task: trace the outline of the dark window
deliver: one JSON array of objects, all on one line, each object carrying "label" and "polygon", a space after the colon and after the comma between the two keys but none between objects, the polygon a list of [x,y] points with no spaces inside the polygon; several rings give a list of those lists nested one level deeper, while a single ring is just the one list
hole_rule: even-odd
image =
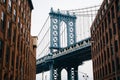
[{"label": "dark window", "polygon": [[114,49],[112,43],[110,46],[111,54],[113,55],[114,54],[114,50],[112,49]]},{"label": "dark window", "polygon": [[109,74],[108,73],[107,70],[108,72],[107,68],[108,70],[107,65],[105,65],[105,75]]},{"label": "dark window", "polygon": [[106,33],[106,44],[108,44],[108,33]]},{"label": "dark window", "polygon": [[105,30],[107,27],[107,22],[106,17],[104,21],[105,26]]},{"label": "dark window", "polygon": [[115,52],[118,52],[118,41],[116,39],[114,43],[115,48]]},{"label": "dark window", "polygon": [[108,65],[109,73],[111,73],[111,67],[110,62]]},{"label": "dark window", "polygon": [[0,58],[2,58],[3,48],[3,42],[4,41],[0,40]]},{"label": "dark window", "polygon": [[117,24],[113,23],[113,33],[116,34],[116,25]]},{"label": "dark window", "polygon": [[3,32],[4,28],[5,16],[4,12],[2,12],[1,15],[1,24],[0,26]]},{"label": "dark window", "polygon": [[118,29],[120,30],[120,17],[118,17],[117,21],[118,25]]},{"label": "dark window", "polygon": [[120,70],[120,60],[117,56],[116,60],[117,66],[116,64],[117,70]]},{"label": "dark window", "polygon": [[13,80],[13,76],[11,74],[10,79],[11,80]]},{"label": "dark window", "polygon": [[108,14],[108,25],[110,22],[110,11]]},{"label": "dark window", "polygon": [[120,80],[120,76],[119,77],[118,75],[117,80]]},{"label": "dark window", "polygon": [[104,50],[104,59],[106,62],[106,52]]},{"label": "dark window", "polygon": [[113,60],[112,63],[112,71],[115,72],[115,64]]},{"label": "dark window", "polygon": [[16,68],[18,68],[18,62],[19,58],[18,60],[19,57],[17,55],[16,60]]},{"label": "dark window", "polygon": [[16,39],[16,29],[14,29],[13,40],[14,43]]},{"label": "dark window", "polygon": [[14,65],[14,50],[12,53],[12,68]]},{"label": "dark window", "polygon": [[10,62],[9,61],[10,49],[7,45],[6,50],[6,63]]},{"label": "dark window", "polygon": [[120,1],[118,0],[116,0],[116,4],[117,8],[116,6],[118,12],[119,10],[120,12]]},{"label": "dark window", "polygon": [[4,75],[4,80],[8,80],[7,74]]},{"label": "dark window", "polygon": [[112,18],[116,17],[115,16],[114,11],[114,5],[111,10],[112,14]]},{"label": "dark window", "polygon": [[109,33],[110,41],[112,38],[112,30],[113,29],[109,28]]}]

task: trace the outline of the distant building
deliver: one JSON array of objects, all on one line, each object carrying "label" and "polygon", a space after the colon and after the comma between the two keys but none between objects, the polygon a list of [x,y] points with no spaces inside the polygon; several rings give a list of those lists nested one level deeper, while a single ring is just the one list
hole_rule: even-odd
[{"label": "distant building", "polygon": [[32,42],[37,38],[30,35],[31,31],[31,14],[33,7],[31,0],[0,0],[0,80],[35,80],[36,74],[36,45]]},{"label": "distant building", "polygon": [[92,48],[92,54],[93,68],[94,80],[120,80],[120,0],[104,0],[102,4],[94,21],[91,28],[91,32]]}]

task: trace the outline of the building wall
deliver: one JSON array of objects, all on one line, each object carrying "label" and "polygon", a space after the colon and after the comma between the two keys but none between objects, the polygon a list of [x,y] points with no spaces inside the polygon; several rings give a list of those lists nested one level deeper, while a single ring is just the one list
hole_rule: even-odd
[{"label": "building wall", "polygon": [[33,8],[31,0],[0,0],[0,80],[35,80],[36,72],[35,73],[36,69],[36,47],[33,47],[33,40],[31,34],[30,36],[31,30],[31,13]]},{"label": "building wall", "polygon": [[120,80],[120,0],[104,0],[102,4],[94,21],[91,28],[91,32],[92,48],[92,54],[93,68],[94,80]]}]

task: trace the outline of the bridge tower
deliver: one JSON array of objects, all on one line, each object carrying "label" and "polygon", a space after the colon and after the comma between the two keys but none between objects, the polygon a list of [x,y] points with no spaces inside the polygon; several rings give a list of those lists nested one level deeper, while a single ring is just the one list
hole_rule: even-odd
[{"label": "bridge tower", "polygon": [[67,41],[67,46],[71,46],[69,45],[76,43],[76,32],[75,28],[76,24],[75,25],[76,21],[76,17],[75,14],[71,15],[70,15],[68,11],[66,14],[61,13],[59,10],[59,8],[57,12],[53,11],[53,8],[51,8],[50,14],[49,12],[51,22],[50,25],[50,31],[51,29],[50,34],[50,50],[52,54],[53,50],[57,50],[57,51],[62,48],[61,46],[60,39],[61,41],[60,36],[60,26],[61,28],[60,24],[62,21],[65,22],[67,30],[67,39],[66,37]]}]

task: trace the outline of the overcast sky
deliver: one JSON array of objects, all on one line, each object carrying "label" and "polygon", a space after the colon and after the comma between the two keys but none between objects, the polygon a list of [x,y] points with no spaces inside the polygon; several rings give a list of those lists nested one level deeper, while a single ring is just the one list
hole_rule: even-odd
[{"label": "overcast sky", "polygon": [[[32,0],[34,8],[32,12],[31,28],[31,34],[34,36],[38,35],[39,32],[43,25],[45,21],[49,15],[48,13],[50,12],[50,8],[53,7],[54,10],[60,9],[61,10],[65,10],[78,9],[92,6],[96,5],[100,5],[103,0]],[[92,61],[88,61],[84,63],[84,65],[79,67],[79,71],[81,72],[85,72],[85,73],[89,74],[89,79],[87,80],[91,80],[93,79],[92,72]],[[41,74],[37,74],[36,80],[43,80],[39,78],[41,78]],[[48,73],[44,73],[44,76],[47,76],[47,80],[49,80],[48,78],[49,74]],[[84,75],[83,74],[79,74],[79,77],[82,79],[80,80],[85,80],[81,77],[80,76]],[[64,71],[63,75],[66,74]]]}]

